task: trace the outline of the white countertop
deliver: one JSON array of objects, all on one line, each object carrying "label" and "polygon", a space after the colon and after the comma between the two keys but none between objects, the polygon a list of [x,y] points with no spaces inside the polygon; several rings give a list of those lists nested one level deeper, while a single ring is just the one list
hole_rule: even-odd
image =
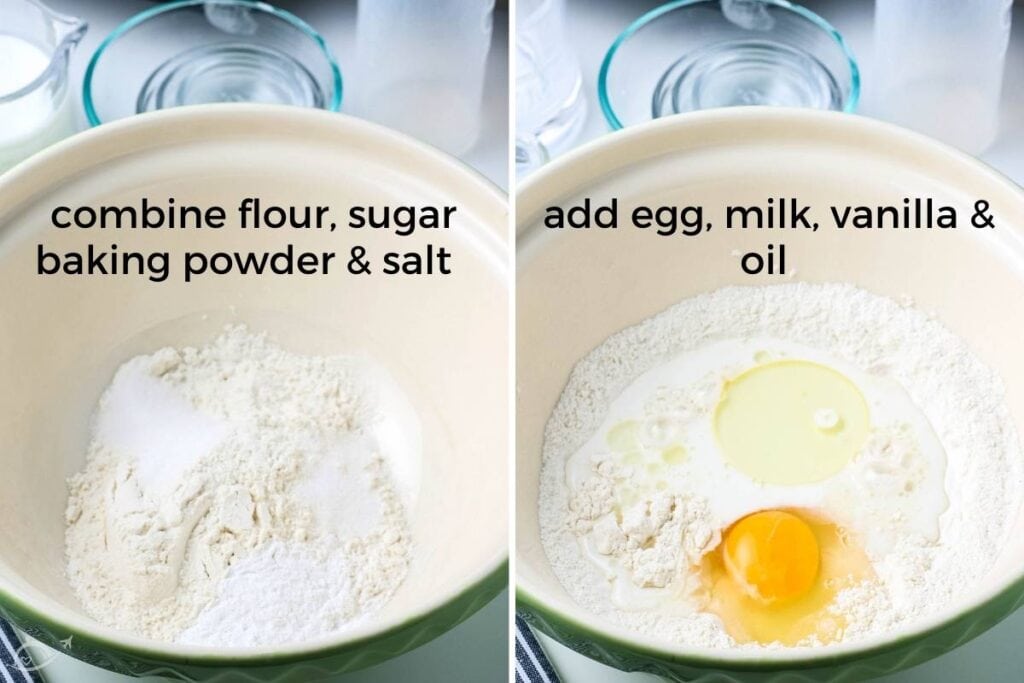
[{"label": "white countertop", "polygon": [[[877,680],[887,683],[952,683],[956,682],[995,683],[1020,679],[1024,664],[1024,650],[1019,646],[1024,630],[1024,610],[1020,610],[998,626],[957,650],[904,672]],[[586,95],[588,99],[588,119],[577,145],[607,134],[608,129],[597,105],[597,73],[605,52],[619,32],[640,15],[661,3],[649,0],[567,0],[568,36],[581,60]],[[995,143],[981,158],[1020,184],[1024,184],[1024,5],[1015,5],[1014,25],[1007,59],[1002,101],[1000,134]],[[870,96],[872,77],[871,53],[873,48],[872,13],[873,3],[863,1],[807,0],[803,4],[822,15],[837,27],[850,44],[862,68],[864,93]],[[565,683],[641,683],[662,680],[652,675],[623,673],[585,658],[545,637],[539,637]]]}]

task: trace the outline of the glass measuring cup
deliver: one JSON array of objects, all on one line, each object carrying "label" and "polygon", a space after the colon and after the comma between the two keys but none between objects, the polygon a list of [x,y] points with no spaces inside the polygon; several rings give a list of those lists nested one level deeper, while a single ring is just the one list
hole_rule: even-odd
[{"label": "glass measuring cup", "polygon": [[407,133],[453,154],[461,154],[472,148],[478,139],[481,125],[480,111],[486,76],[486,63],[492,40],[494,0],[362,0],[358,3],[357,38],[359,76],[356,112],[361,116]]},{"label": "glass measuring cup", "polygon": [[73,110],[69,101],[68,74],[69,55],[86,31],[86,24],[76,18],[55,13],[35,0],[0,0],[0,172],[53,143],[75,132],[77,126]]},{"label": "glass measuring cup", "polygon": [[917,130],[954,145],[971,154],[981,154],[996,138],[998,133],[1003,73],[1011,31],[1012,0],[976,0],[945,5],[938,11],[925,0],[879,0],[875,5],[875,61],[877,78],[870,103],[880,117]]},{"label": "glass measuring cup", "polygon": [[541,165],[549,155],[565,151],[579,133],[586,119],[586,101],[583,95],[580,65],[565,36],[564,0],[521,0],[517,6],[516,47],[516,164],[518,172],[523,173]]}]

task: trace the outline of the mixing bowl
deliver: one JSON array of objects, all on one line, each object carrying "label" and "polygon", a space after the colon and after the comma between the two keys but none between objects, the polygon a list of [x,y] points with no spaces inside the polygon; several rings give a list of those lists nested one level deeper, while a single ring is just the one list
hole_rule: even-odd
[{"label": "mixing bowl", "polygon": [[[838,113],[768,108],[737,108],[695,113],[649,123],[606,137],[547,167],[527,181],[518,198],[517,321],[517,488],[516,497],[518,606],[537,628],[583,654],[622,669],[654,672],[677,680],[756,681],[855,681],[914,665],[968,641],[1006,616],[1024,600],[1024,513],[1014,514],[1015,532],[982,581],[966,586],[954,604],[935,605],[934,614],[897,631],[826,647],[767,650],[710,649],[633,633],[578,606],[561,586],[541,546],[538,517],[538,489],[544,426],[575,363],[610,335],[659,312],[682,299],[729,285],[844,281],[892,298],[907,295],[969,342],[976,354],[1006,380],[1006,399],[1019,433],[1024,433],[1024,367],[1016,322],[1024,313],[1024,192],[979,162],[928,139],[893,126]],[[541,225],[545,207],[574,205],[589,196],[596,205],[617,196],[622,216],[637,205],[762,204],[770,197],[794,197],[827,211],[828,205],[895,203],[919,195],[957,206],[965,224],[956,230],[817,230],[710,231],[697,237],[662,237],[636,228],[551,230]],[[740,270],[738,253],[781,242],[787,246],[787,275],[746,275]],[[997,227],[978,229],[968,224],[976,199],[989,201]]]},{"label": "mixing bowl", "polygon": [[[187,680],[311,681],[326,674],[364,667],[420,645],[450,628],[495,596],[507,582],[507,339],[506,204],[500,192],[452,159],[397,133],[341,115],[289,107],[225,104],[175,109],[127,119],[80,134],[17,167],[0,180],[0,300],[0,368],[5,379],[0,398],[0,430],[5,440],[0,498],[0,614],[45,643],[94,664],[134,675],[163,674]],[[83,467],[90,412],[116,367],[128,358],[160,347],[208,342],[229,322],[240,322],[297,352],[367,354],[386,367],[407,393],[422,421],[423,449],[418,500],[409,517],[415,547],[408,578],[379,614],[345,633],[287,647],[229,649],[165,644],[104,627],[83,613],[62,572],[66,477]],[[455,228],[400,237],[391,230],[240,230],[230,218],[244,197],[258,197],[264,205],[329,205],[339,211],[353,205],[457,205]],[[229,225],[222,230],[122,231],[50,227],[50,213],[57,206],[137,205],[143,195],[153,202],[225,206]],[[341,267],[325,276],[217,275],[184,282],[179,265],[184,251],[277,251],[289,244],[302,251],[337,251]],[[122,250],[168,250],[175,273],[162,283],[135,276],[36,275],[36,244],[61,252],[114,243]],[[358,243],[378,259],[384,251],[423,251],[427,242],[452,251],[453,274],[443,276],[350,275],[344,267],[346,253]]]}]

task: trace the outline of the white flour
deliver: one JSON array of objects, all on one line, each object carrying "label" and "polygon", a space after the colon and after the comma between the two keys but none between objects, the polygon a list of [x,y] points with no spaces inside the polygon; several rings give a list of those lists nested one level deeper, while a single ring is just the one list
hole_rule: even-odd
[{"label": "white flour", "polygon": [[66,539],[68,580],[88,613],[105,624],[160,640],[233,647],[283,644],[321,636],[357,622],[384,604],[404,579],[411,546],[404,514],[415,454],[386,447],[395,443],[396,413],[408,418],[410,408],[395,404],[394,390],[378,387],[379,371],[354,358],[308,357],[288,353],[236,326],[204,348],[164,349],[122,364],[99,404],[85,470],[70,479]]},{"label": "white flour", "polygon": [[[567,471],[567,462],[599,428],[613,400],[638,376],[663,362],[725,340],[771,337],[825,350],[873,375],[895,379],[927,418],[947,453],[945,487],[950,506],[941,517],[937,542],[910,533],[891,548],[869,554],[879,580],[842,591],[834,608],[848,616],[845,641],[889,630],[954,603],[991,568],[1006,539],[1024,487],[1021,452],[999,378],[976,358],[964,342],[921,311],[848,285],[799,283],[767,287],[727,288],[686,300],[654,317],[610,337],[577,364],[548,423],[545,434],[539,509],[542,541],[554,571],[570,595],[587,610],[661,640],[707,647],[738,647],[716,617],[683,604],[694,577],[690,567],[719,541],[723,525],[708,509],[710,497],[651,491],[622,511],[619,520],[613,513],[615,484],[631,477],[631,468],[598,459],[582,481]],[[864,475],[864,486],[876,488],[905,480],[908,456],[898,437],[875,436],[849,467]],[[699,389],[684,399],[698,405],[708,398]],[[623,592],[632,608],[623,609]]]}]

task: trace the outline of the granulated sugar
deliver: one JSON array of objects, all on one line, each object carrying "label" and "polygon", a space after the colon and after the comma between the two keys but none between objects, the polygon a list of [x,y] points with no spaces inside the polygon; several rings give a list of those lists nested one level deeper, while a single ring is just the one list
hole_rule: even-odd
[{"label": "granulated sugar", "polygon": [[[704,647],[742,647],[727,634],[720,619],[687,603],[700,557],[717,546],[726,523],[707,504],[730,494],[705,490],[695,480],[685,494],[672,490],[646,492],[639,501],[624,506],[616,497],[616,486],[634,476],[632,468],[598,457],[583,472],[569,463],[601,426],[613,402],[636,378],[672,359],[703,351],[730,340],[769,338],[827,352],[869,376],[897,382],[934,430],[946,457],[944,487],[949,506],[939,517],[937,538],[910,528],[895,509],[883,510],[889,530],[906,531],[893,544],[865,542],[877,579],[842,591],[831,608],[846,616],[845,641],[890,630],[956,603],[967,586],[976,586],[1003,548],[1024,487],[1020,446],[1006,405],[1001,379],[974,356],[964,341],[907,302],[899,303],[848,285],[803,283],[763,287],[727,288],[684,301],[654,317],[610,337],[578,363],[548,423],[545,434],[539,510],[543,545],[556,575],[577,603],[602,617],[658,639]],[[900,433],[877,430],[842,475],[886,498],[886,487],[918,482],[920,464]],[[698,384],[686,395],[667,394],[680,410],[708,414],[719,389]],[[868,532],[877,521],[868,518],[861,525]],[[795,504],[782,498],[772,506]]]},{"label": "granulated sugar", "polygon": [[[309,357],[289,353],[236,326],[204,348],[164,349],[124,363],[99,403],[85,470],[71,478],[67,520],[67,573],[71,586],[89,614],[104,624],[160,640],[233,647],[283,644],[325,635],[372,615],[402,583],[408,568],[410,546],[405,509],[411,500],[416,454],[392,445],[416,448],[419,427],[391,388],[377,386],[382,373],[361,360],[344,357]],[[409,432],[396,440],[394,430]]]}]

